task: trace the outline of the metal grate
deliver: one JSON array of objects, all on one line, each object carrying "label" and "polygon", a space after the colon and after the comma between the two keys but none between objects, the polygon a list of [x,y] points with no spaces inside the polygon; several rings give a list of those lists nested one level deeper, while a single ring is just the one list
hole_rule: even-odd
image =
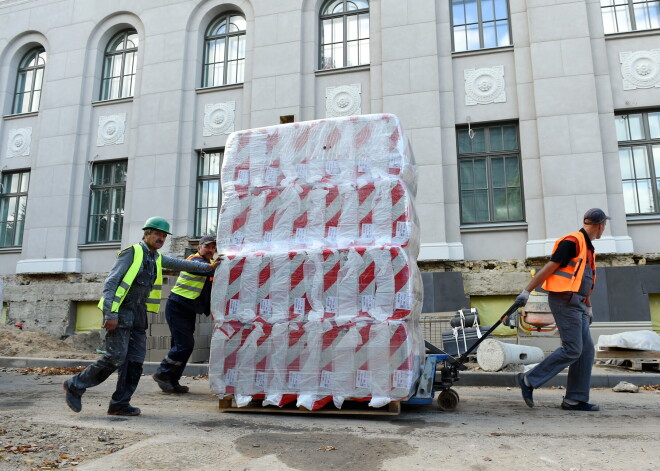
[{"label": "metal grate", "polygon": [[442,331],[451,331],[450,319],[454,316],[454,312],[450,313],[433,313],[421,314],[420,319],[420,323],[423,329],[424,339],[438,348],[443,349]]}]

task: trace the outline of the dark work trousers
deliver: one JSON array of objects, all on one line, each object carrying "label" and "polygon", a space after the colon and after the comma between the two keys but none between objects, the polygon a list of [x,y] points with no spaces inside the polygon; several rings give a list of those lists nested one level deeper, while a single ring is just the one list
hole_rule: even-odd
[{"label": "dark work trousers", "polygon": [[194,337],[196,318],[196,313],[182,304],[172,300],[168,299],[166,306],[166,319],[172,335],[171,348],[166,356],[159,366],[158,373],[168,378],[172,384],[178,384],[181,377],[194,348]]},{"label": "dark work trousers", "polygon": [[528,373],[526,377],[530,385],[534,388],[538,388],[555,376],[568,366],[567,388],[565,398],[588,403],[593,363],[595,355],[594,346],[589,329],[589,319],[586,313],[585,297],[575,293],[558,293],[550,292],[548,296],[549,305],[557,325],[562,343],[560,347]]},{"label": "dark work trousers", "polygon": [[106,380],[114,371],[118,369],[118,378],[116,388],[110,402],[110,409],[117,409],[129,404],[130,400],[136,389],[141,376],[146,352],[146,340],[147,318],[146,310],[143,304],[134,306],[130,313],[124,311],[120,317],[117,329],[107,331],[105,340],[106,352],[101,358],[81,372],[71,378],[70,385],[78,394],[83,394],[87,388],[95,386]]}]

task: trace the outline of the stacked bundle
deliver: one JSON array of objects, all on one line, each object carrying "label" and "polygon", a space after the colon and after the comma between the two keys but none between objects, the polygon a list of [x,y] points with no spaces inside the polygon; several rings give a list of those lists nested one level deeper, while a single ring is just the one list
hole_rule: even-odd
[{"label": "stacked bundle", "polygon": [[345,399],[368,400],[374,408],[409,397],[420,370],[424,344],[418,323],[422,300],[422,282],[416,262],[419,245],[418,225],[413,207],[415,168],[397,118],[392,115],[371,115],[291,124],[233,133],[228,140],[222,172],[223,200],[218,228],[218,251],[227,255],[214,277],[212,312],[216,325],[211,343],[210,378],[212,391],[222,397],[232,394],[240,407],[260,398],[265,404],[283,405],[292,401],[313,411],[332,401],[340,408]]}]

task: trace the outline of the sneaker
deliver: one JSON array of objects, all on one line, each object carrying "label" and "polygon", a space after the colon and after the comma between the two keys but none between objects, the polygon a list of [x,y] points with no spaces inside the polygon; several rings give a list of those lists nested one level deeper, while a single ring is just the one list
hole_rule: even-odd
[{"label": "sneaker", "polygon": [[116,408],[110,407],[107,413],[108,415],[127,416],[136,416],[141,414],[141,410],[139,408],[128,405],[124,405]]},{"label": "sneaker", "polygon": [[177,383],[172,385],[173,387],[173,392],[176,393],[181,394],[188,393],[189,391],[189,387],[187,386],[181,385]]},{"label": "sneaker", "polygon": [[82,406],[81,397],[82,395],[74,391],[70,386],[69,380],[63,381],[62,387],[66,394],[65,399],[66,403],[71,410],[77,413],[81,412]]},{"label": "sneaker", "polygon": [[534,407],[533,394],[533,389],[531,386],[527,386],[524,380],[524,374],[520,372],[517,376],[517,381],[519,386],[521,390],[522,396],[527,406],[531,408]]},{"label": "sneaker", "polygon": [[162,391],[166,393],[170,393],[174,392],[174,387],[169,381],[169,379],[158,373],[156,373],[151,376],[158,385]]},{"label": "sneaker", "polygon": [[580,401],[576,404],[570,404],[563,400],[561,404],[561,408],[565,410],[580,411],[599,411],[600,409],[598,405]]}]

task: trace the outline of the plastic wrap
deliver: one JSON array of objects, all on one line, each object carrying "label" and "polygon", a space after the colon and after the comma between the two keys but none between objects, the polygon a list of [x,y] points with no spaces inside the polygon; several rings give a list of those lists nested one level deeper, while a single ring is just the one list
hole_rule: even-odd
[{"label": "plastic wrap", "polygon": [[401,126],[396,116],[384,114],[304,122],[237,132],[228,137],[221,175],[223,196],[218,225],[218,251],[226,256],[214,275],[211,309],[216,326],[212,338],[209,374],[212,391],[221,397],[233,395],[239,408],[259,399],[263,404],[280,406],[292,402],[311,411],[332,402],[339,408],[347,400],[368,401],[373,408],[410,397],[420,372],[425,348],[418,321],[423,299],[422,282],[416,260],[419,250],[419,225],[414,207],[416,172],[411,151],[403,135]]}]

